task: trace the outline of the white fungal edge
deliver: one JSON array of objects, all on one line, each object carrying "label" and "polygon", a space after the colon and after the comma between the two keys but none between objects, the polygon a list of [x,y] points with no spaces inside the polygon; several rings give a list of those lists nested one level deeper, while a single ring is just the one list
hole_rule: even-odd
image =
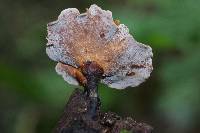
[{"label": "white fungal edge", "polygon": [[63,70],[61,66],[60,67],[58,63],[55,68],[56,72],[63,77],[63,79],[69,83],[69,84],[76,85],[77,85],[78,87],[79,83],[74,77],[70,76],[67,72]]},{"label": "white fungal edge", "polygon": [[[118,76],[119,76],[121,80],[119,80],[110,84],[104,81],[107,79],[102,79],[101,82],[108,85],[109,87],[119,89],[123,89],[130,86],[133,87],[137,86],[143,82],[149,77],[151,72],[154,69],[152,68],[145,68],[144,72],[141,72],[143,75],[136,75],[127,77],[119,74],[113,76],[114,78]],[[73,77],[71,76],[60,67],[59,68],[57,64],[56,68],[55,68],[57,73],[63,77],[65,81],[66,81],[70,84],[77,85],[79,85],[78,81]],[[75,15],[81,15],[78,10],[79,9],[73,8],[70,8],[63,10],[59,16],[57,21],[55,21],[48,24],[51,25],[57,24],[60,19],[64,19],[65,17],[63,16],[72,14]],[[135,40],[129,33],[128,27],[123,24],[119,24],[118,28],[124,36],[128,36],[132,38],[135,44],[136,42],[138,46],[139,45],[143,45],[146,46],[146,45],[143,44],[136,41]],[[58,61],[59,55],[58,57],[60,51],[54,51],[56,50],[54,49],[59,50],[59,48],[53,48],[51,47],[46,49],[47,53],[52,60]],[[103,10],[95,4],[90,6],[91,14],[91,15],[95,15],[97,14],[96,10]],[[153,55],[151,47],[148,46],[146,47],[148,47],[148,51],[147,51],[150,58],[147,60],[148,64],[152,65],[152,59]],[[111,12],[108,10],[105,12],[110,14],[111,16],[112,19],[112,12]],[[76,67],[75,63],[72,61],[71,65]],[[139,70],[137,71],[141,71],[143,70]],[[140,72],[137,72],[138,73],[140,74]],[[104,9],[103,11],[105,11]],[[121,35],[120,37],[122,37]]]}]

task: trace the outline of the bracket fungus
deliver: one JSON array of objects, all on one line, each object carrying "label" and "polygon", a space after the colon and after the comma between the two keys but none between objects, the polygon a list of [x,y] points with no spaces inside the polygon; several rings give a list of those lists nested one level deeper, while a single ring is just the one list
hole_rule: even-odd
[{"label": "bracket fungus", "polygon": [[48,40],[46,51],[49,57],[53,60],[57,62],[56,70],[58,74],[62,75],[65,80],[70,84],[76,85],[83,84],[87,81],[82,72],[81,68],[85,62],[94,61],[99,64],[102,68],[104,72],[102,77],[101,82],[107,85],[112,88],[123,89],[130,86],[134,87],[145,81],[150,75],[153,69],[152,64],[152,57],[153,55],[151,47],[138,42],[129,34],[129,30],[124,24],[120,24],[119,21],[112,20],[112,12],[103,10],[96,5],[91,5],[89,9],[84,13],[81,14],[76,8],[70,8],[63,10],[59,16],[57,21],[51,22],[47,25],[48,31],[47,41]]}]

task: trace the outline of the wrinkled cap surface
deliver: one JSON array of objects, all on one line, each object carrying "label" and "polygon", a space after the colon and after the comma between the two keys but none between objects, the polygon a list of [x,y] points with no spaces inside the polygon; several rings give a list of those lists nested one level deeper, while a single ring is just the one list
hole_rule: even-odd
[{"label": "wrinkled cap surface", "polygon": [[[151,47],[138,42],[129,34],[129,29],[123,24],[115,24],[112,17],[112,12],[103,10],[96,5],[91,5],[89,9],[84,13],[80,14],[76,8],[70,8],[63,10],[59,16],[57,21],[52,22],[47,25],[48,33],[47,39],[48,41],[46,51],[49,57],[53,60],[57,62],[56,70],[67,82],[71,84],[78,85],[79,83],[75,73],[79,71],[79,67],[86,61],[94,61],[98,63],[103,68],[104,72],[104,77],[101,82],[108,85],[109,87],[119,89],[123,89],[130,86],[134,87],[145,81],[149,77],[152,70],[153,70],[152,63],[152,56],[153,56]],[[65,68],[67,64],[69,67]]]}]

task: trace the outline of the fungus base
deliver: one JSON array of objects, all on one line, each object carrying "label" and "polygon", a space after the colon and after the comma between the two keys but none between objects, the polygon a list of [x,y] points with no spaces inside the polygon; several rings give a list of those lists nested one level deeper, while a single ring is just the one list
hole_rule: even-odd
[{"label": "fungus base", "polygon": [[119,133],[123,130],[129,131],[131,133],[151,133],[152,131],[152,127],[144,123],[137,123],[136,121],[129,117],[125,118],[122,118],[116,114],[111,112],[105,113],[101,112],[100,109],[100,101],[98,97],[97,88],[98,83],[100,80],[102,76],[103,72],[102,68],[97,64],[94,62],[86,62],[81,69],[83,74],[86,78],[87,82],[84,86],[85,90],[83,91],[79,89],[75,89],[75,90],[71,96],[67,103],[63,114],[61,117],[55,130],[55,133]]}]

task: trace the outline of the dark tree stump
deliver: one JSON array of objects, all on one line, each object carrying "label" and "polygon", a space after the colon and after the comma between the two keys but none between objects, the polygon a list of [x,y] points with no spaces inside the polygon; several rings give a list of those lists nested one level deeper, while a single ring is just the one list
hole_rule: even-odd
[{"label": "dark tree stump", "polygon": [[91,99],[81,90],[80,89],[76,89],[71,96],[66,106],[63,114],[61,117],[55,130],[55,133],[120,133],[120,131],[125,129],[126,130],[130,132],[137,133],[151,133],[152,131],[152,127],[144,123],[137,123],[136,121],[129,117],[124,119],[112,112],[104,113],[100,111],[100,105],[98,105],[98,107],[96,111],[97,115],[95,119],[93,119],[89,116],[88,115],[89,108],[88,107],[91,103]]}]

